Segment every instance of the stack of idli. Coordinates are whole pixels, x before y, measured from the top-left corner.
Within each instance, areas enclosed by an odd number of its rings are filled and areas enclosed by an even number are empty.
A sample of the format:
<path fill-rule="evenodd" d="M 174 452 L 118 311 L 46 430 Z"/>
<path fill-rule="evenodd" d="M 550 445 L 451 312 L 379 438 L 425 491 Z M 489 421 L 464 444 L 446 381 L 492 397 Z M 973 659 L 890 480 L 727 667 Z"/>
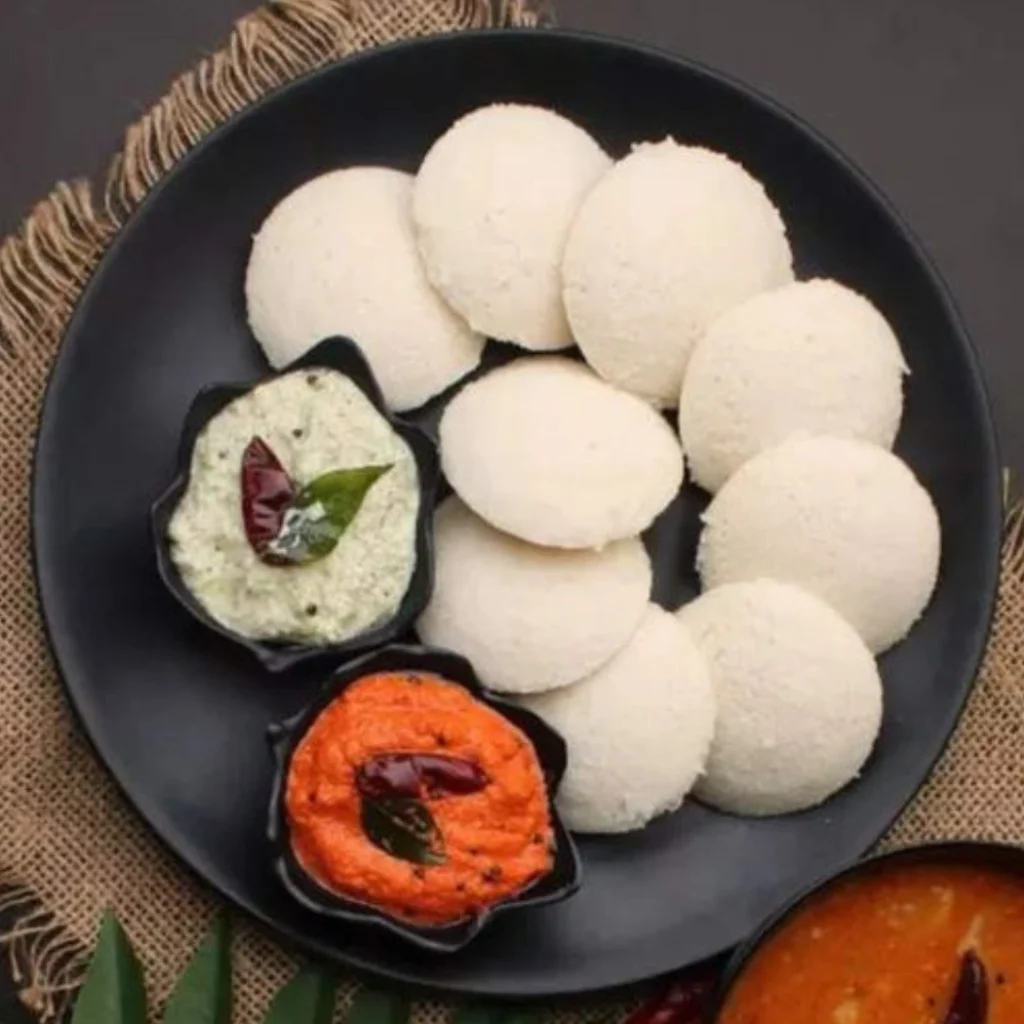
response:
<path fill-rule="evenodd" d="M 821 803 L 855 778 L 870 755 L 881 724 L 883 689 L 874 657 L 904 638 L 929 603 L 937 581 L 941 545 L 939 517 L 928 493 L 904 462 L 890 451 L 902 414 L 905 363 L 892 328 L 867 300 L 834 282 L 816 281 L 787 286 L 748 301 L 716 321 L 696 347 L 681 390 L 680 424 L 699 483 L 716 494 L 704 513 L 696 564 L 705 593 L 677 613 L 708 661 L 718 709 L 714 742 L 696 795 L 722 810 L 751 815 L 790 813 Z"/>
<path fill-rule="evenodd" d="M 581 832 L 617 832 L 637 828 L 681 803 L 703 770 L 714 731 L 714 698 L 705 663 L 683 627 L 668 613 L 650 603 L 651 565 L 640 535 L 678 494 L 684 475 L 683 455 L 673 429 L 644 401 L 603 381 L 585 365 L 560 357 L 540 356 L 515 361 L 466 386 L 449 404 L 439 424 L 442 467 L 456 494 L 442 505 L 435 516 L 435 590 L 417 628 L 423 641 L 453 649 L 470 658 L 485 686 L 523 701 L 563 734 L 569 749 L 569 767 L 558 797 L 568 827 Z"/>
<path fill-rule="evenodd" d="M 249 324 L 272 365 L 283 366 L 329 335 L 349 335 L 362 347 L 392 408 L 410 410 L 453 386 L 478 366 L 486 337 L 530 351 L 464 385 L 449 401 L 438 424 L 442 466 L 454 494 L 435 511 L 435 591 L 417 626 L 422 640 L 468 656 L 485 686 L 531 707 L 566 737 L 570 761 L 558 801 L 570 827 L 581 832 L 625 832 L 677 807 L 689 793 L 727 812 L 751 815 L 792 813 L 825 801 L 858 775 L 870 755 L 882 720 L 883 686 L 874 657 L 905 637 L 931 600 L 940 564 L 940 523 L 930 495 L 892 449 L 901 424 L 907 368 L 895 330 L 869 299 L 833 279 L 796 280 L 785 223 L 761 181 L 728 155 L 670 139 L 639 143 L 615 162 L 583 128 L 552 110 L 500 102 L 464 114 L 432 144 L 415 176 L 376 166 L 330 172 L 300 187 L 275 207 L 255 237 L 246 282 Z M 641 537 L 681 492 L 685 450 L 694 482 L 711 494 L 696 558 L 703 594 L 673 615 L 651 604 L 652 566 Z M 550 354 L 577 345 L 583 360 Z M 675 427 L 661 412 L 679 408 Z"/>

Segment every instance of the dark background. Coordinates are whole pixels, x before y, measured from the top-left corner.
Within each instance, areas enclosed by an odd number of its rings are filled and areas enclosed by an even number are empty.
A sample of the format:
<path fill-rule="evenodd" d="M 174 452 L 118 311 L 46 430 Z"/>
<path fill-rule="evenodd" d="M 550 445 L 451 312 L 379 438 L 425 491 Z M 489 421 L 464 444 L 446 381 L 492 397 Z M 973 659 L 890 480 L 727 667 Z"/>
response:
<path fill-rule="evenodd" d="M 1024 6 L 1023 0 L 555 0 L 562 25 L 637 38 L 720 68 L 769 93 L 827 134 L 872 176 L 898 206 L 948 279 L 982 356 L 996 408 L 1006 464 L 1024 469 L 1024 410 L 1018 394 L 1024 363 L 1024 333 L 1014 304 L 1024 285 Z M 220 43 L 234 19 L 254 4 L 249 0 L 0 0 L 0 236 L 8 232 L 57 178 L 98 172 L 117 145 L 122 128 L 160 96 L 171 77 Z M 0 984 L 0 1021 L 20 1021 L 12 998 Z"/>

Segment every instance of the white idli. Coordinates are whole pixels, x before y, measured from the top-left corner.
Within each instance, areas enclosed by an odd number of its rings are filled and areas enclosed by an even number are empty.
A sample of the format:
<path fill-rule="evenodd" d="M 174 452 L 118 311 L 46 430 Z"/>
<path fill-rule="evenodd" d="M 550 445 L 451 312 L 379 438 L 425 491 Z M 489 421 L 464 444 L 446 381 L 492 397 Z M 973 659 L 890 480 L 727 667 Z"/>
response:
<path fill-rule="evenodd" d="M 704 767 L 714 731 L 715 704 L 707 665 L 684 629 L 664 610 L 651 604 L 628 646 L 592 676 L 564 689 L 522 701 L 566 738 L 569 765 L 557 796 L 558 806 L 570 830 L 588 833 L 617 833 L 641 828 L 655 816 L 678 808 Z"/>
<path fill-rule="evenodd" d="M 470 508 L 496 528 L 538 545 L 569 548 L 599 548 L 610 542 L 642 533 L 677 494 L 683 481 L 683 455 L 673 431 L 656 412 L 640 400 L 605 383 L 580 363 L 557 357 L 532 357 L 513 362 L 466 386 L 449 404 L 440 422 L 441 465 L 454 490 Z"/>
<path fill-rule="evenodd" d="M 380 167 L 355 167 L 325 174 L 296 189 L 274 208 L 255 237 L 245 284 L 250 328 L 274 367 L 286 366 L 323 339 L 337 335 L 349 336 L 358 344 L 369 361 L 390 407 L 402 410 L 418 406 L 472 370 L 479 361 L 484 342 L 430 287 L 419 260 L 411 219 L 411 175 Z"/>
<path fill-rule="evenodd" d="M 936 583 L 940 556 L 940 525 L 933 503 L 910 469 L 893 454 L 863 441 L 823 437 L 793 438 L 747 462 L 722 488 L 706 510 L 696 563 L 706 589 L 741 580 L 769 577 L 798 584 L 830 603 L 858 632 L 876 654 L 902 639 L 926 607 Z"/>
<path fill-rule="evenodd" d="M 793 812 L 817 805 L 855 778 L 872 750 L 881 723 L 882 686 L 874 659 L 854 630 L 826 604 L 799 588 L 768 579 L 724 586 L 705 594 L 676 613 L 708 663 L 717 707 L 716 731 L 704 774 L 696 785 L 696 796 L 717 807 L 738 814 L 769 815 Z"/>
<path fill-rule="evenodd" d="M 667 141 L 640 145 L 602 178 L 584 202 L 570 232 L 563 267 L 565 303 L 572 331 L 588 362 L 604 378 L 663 408 L 675 407 L 692 348 L 716 316 L 757 293 L 792 281 L 791 255 L 782 220 L 760 184 L 739 165 L 720 153 Z"/>
<path fill-rule="evenodd" d="M 679 407 L 679 424 L 694 481 L 709 491 L 717 491 L 746 460 L 797 433 L 819 434 L 859 438 L 890 449 L 898 430 L 903 408 L 903 376 L 907 371 L 898 340 L 886 320 L 866 298 L 834 281 L 821 279 L 796 283 L 754 297 L 717 318 L 692 353 L 683 383 Z"/>
<path fill-rule="evenodd" d="M 560 267 L 569 226 L 584 196 L 612 161 L 583 129 L 553 111 L 531 106 L 500 104 L 477 109 L 461 119 L 431 147 L 417 175 L 414 193 L 414 215 L 422 254 L 429 278 L 450 303 L 479 332 L 535 350 L 556 350 L 573 344 L 562 301 Z"/>
<path fill-rule="evenodd" d="M 651 588 L 651 564 L 641 541 L 634 538 L 613 542 L 600 551 L 573 551 L 536 547 L 497 531 L 473 514 L 457 497 L 446 500 L 435 516 L 435 583 L 432 597 L 417 626 L 423 642 L 457 651 L 470 659 L 485 686 L 503 693 L 537 693 L 573 683 L 600 667 L 628 642 L 646 610 Z"/>

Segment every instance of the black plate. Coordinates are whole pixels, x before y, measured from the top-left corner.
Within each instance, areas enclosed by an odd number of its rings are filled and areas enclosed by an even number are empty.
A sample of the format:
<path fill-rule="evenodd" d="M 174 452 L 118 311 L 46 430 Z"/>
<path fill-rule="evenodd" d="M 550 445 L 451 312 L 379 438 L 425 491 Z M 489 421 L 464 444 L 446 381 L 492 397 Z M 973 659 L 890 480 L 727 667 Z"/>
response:
<path fill-rule="evenodd" d="M 34 500 L 36 558 L 44 613 L 68 693 L 100 755 L 142 815 L 173 850 L 219 892 L 307 949 L 379 974 L 458 992 L 522 997 L 574 993 L 641 980 L 733 945 L 803 886 L 865 852 L 925 778 L 957 718 L 983 651 L 997 580 L 1000 531 L 999 465 L 978 363 L 942 283 L 896 215 L 868 181 L 826 142 L 773 103 L 714 73 L 648 50 L 568 34 L 512 32 L 452 37 L 392 47 L 330 67 L 284 89 L 222 129 L 178 166 L 130 221 L 96 275 L 69 330 L 49 391 L 38 443 Z M 211 381 L 255 378 L 266 369 L 245 327 L 242 286 L 249 239 L 275 201 L 301 182 L 336 165 L 373 161 L 413 170 L 433 139 L 464 110 L 494 100 L 534 101 L 555 107 L 585 125 L 616 155 L 636 140 L 673 135 L 728 151 L 761 177 L 789 223 L 800 273 L 836 276 L 872 297 L 894 324 L 913 370 L 898 448 L 936 497 L 945 541 L 940 585 L 931 607 L 908 641 L 882 659 L 889 700 L 881 739 L 863 779 L 819 810 L 766 822 L 727 817 L 694 804 L 632 836 L 581 842 L 585 883 L 579 895 L 563 904 L 502 920 L 463 953 L 444 959 L 406 949 L 397 939 L 319 919 L 288 900 L 264 855 L 265 808 L 273 772 L 263 739 L 268 724 L 292 714 L 314 695 L 319 678 L 308 670 L 271 678 L 253 666 L 250 656 L 195 623 L 160 586 L 148 537 L 147 509 L 173 474 L 182 421 L 195 392 Z M 695 593 L 693 560 L 701 498 L 689 490 L 652 530 L 657 598 L 669 604 Z"/>

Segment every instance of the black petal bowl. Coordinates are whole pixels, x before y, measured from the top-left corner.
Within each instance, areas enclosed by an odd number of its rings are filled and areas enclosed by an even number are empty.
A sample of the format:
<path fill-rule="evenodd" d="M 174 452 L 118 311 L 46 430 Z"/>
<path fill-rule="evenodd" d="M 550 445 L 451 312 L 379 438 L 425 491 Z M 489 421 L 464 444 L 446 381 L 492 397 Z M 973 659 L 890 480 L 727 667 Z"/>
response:
<path fill-rule="evenodd" d="M 324 340 L 292 364 L 251 384 L 215 384 L 203 389 L 193 401 L 184 421 L 175 480 L 151 508 L 151 522 L 159 575 L 169 591 L 191 615 L 212 630 L 249 650 L 269 671 L 279 672 L 316 657 L 342 657 L 385 644 L 410 628 L 428 602 L 433 586 L 432 518 L 441 471 L 435 443 L 417 427 L 389 413 L 372 370 L 355 342 L 341 337 Z M 212 617 L 185 584 L 172 558 L 167 531 L 172 517 L 188 487 L 192 453 L 198 437 L 213 418 L 235 400 L 269 380 L 294 372 L 297 370 L 332 369 L 350 378 L 411 449 L 419 472 L 420 502 L 416 532 L 416 566 L 403 599 L 393 616 L 378 625 L 341 643 L 312 645 L 254 640 L 231 630 Z"/>
<path fill-rule="evenodd" d="M 378 926 L 421 948 L 440 953 L 453 953 L 468 945 L 495 916 L 562 901 L 575 893 L 580 886 L 581 868 L 578 852 L 553 803 L 567 765 L 566 745 L 561 736 L 532 712 L 497 699 L 484 691 L 469 661 L 449 651 L 421 646 L 391 645 L 352 661 L 335 671 L 316 699 L 298 715 L 270 729 L 270 740 L 276 763 L 268 826 L 276 873 L 292 897 L 304 907 L 340 921 Z M 551 810 L 556 846 L 552 870 L 520 893 L 463 920 L 441 927 L 418 926 L 395 918 L 370 905 L 343 898 L 317 884 L 300 866 L 292 851 L 284 804 L 286 783 L 294 751 L 320 713 L 352 683 L 370 674 L 391 671 L 416 671 L 434 674 L 469 691 L 477 701 L 495 711 L 517 728 L 531 741 L 544 774 Z"/>

